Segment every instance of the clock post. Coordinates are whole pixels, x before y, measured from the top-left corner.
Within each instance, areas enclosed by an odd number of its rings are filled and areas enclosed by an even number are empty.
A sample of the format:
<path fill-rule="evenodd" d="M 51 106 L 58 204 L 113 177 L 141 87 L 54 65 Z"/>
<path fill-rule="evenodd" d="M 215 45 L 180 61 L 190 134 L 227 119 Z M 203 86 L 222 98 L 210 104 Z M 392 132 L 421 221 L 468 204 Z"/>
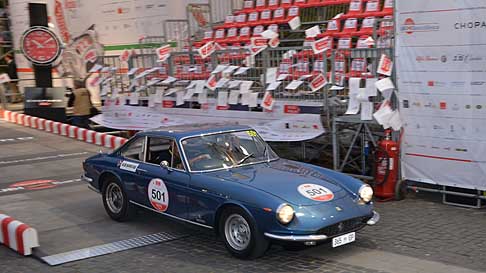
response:
<path fill-rule="evenodd" d="M 29 3 L 29 8 L 30 26 L 32 27 L 37 26 L 48 27 L 48 22 L 47 5 L 39 3 Z M 35 78 L 36 86 L 40 88 L 52 88 L 52 65 L 50 64 L 40 65 L 33 63 L 33 67 Z"/>
<path fill-rule="evenodd" d="M 62 53 L 62 43 L 58 37 L 48 26 L 47 4 L 29 3 L 30 28 L 25 31 L 21 38 L 20 45 L 25 58 L 31 62 L 33 67 L 35 77 L 36 87 L 26 87 L 24 91 L 25 102 L 24 103 L 24 113 L 28 115 L 35 116 L 60 122 L 66 122 L 65 101 L 65 87 L 53 88 L 52 65 L 59 58 Z"/>

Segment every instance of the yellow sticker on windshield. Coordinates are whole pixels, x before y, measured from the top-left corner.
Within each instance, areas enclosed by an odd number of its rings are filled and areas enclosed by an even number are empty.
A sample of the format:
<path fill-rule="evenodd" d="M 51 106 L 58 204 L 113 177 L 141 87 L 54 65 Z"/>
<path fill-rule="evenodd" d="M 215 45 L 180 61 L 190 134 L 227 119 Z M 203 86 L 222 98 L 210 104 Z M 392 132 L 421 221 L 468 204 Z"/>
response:
<path fill-rule="evenodd" d="M 257 135 L 256 131 L 247 131 L 247 134 L 251 137 L 256 137 Z"/>

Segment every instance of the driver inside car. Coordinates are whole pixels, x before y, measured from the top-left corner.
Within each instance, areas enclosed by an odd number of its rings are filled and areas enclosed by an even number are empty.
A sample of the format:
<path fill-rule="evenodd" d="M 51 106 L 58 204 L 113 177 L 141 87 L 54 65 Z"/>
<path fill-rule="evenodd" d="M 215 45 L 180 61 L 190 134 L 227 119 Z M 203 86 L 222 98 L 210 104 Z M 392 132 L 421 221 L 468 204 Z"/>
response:
<path fill-rule="evenodd" d="M 177 169 L 184 170 L 184 168 L 179 151 L 175 142 L 173 141 L 170 146 L 169 151 L 169 152 L 172 156 L 172 162 L 171 167 Z"/>

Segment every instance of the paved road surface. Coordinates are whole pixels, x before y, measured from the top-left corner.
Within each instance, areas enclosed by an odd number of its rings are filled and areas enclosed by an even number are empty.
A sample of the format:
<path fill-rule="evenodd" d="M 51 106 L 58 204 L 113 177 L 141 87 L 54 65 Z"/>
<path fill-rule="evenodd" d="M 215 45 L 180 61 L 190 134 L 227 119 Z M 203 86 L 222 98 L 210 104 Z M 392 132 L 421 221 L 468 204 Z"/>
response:
<path fill-rule="evenodd" d="M 405 272 L 444 272 L 453 273 L 486 272 L 486 211 L 482 210 L 463 209 L 443 205 L 429 196 L 414 196 L 402 202 L 377 204 L 378 211 L 382 214 L 382 222 L 375 227 L 370 227 L 358 233 L 356 243 L 334 249 L 327 245 L 292 253 L 274 245 L 264 258 L 254 261 L 244 261 L 232 258 L 226 251 L 222 243 L 209 232 L 160 217 L 142 210 L 133 221 L 126 223 L 117 223 L 110 220 L 104 212 L 99 194 L 90 191 L 80 180 L 82 159 L 99 151 L 99 147 L 58 136 L 6 123 L 0 121 L 0 212 L 10 215 L 35 227 L 39 232 L 41 247 L 38 255 L 50 255 L 160 232 L 182 232 L 191 235 L 186 238 L 53 267 L 47 265 L 34 258 L 25 258 L 0 245 L 0 272 L 317 272 Z M 44 180 L 53 181 L 41 185 L 20 183 L 34 180 Z"/>

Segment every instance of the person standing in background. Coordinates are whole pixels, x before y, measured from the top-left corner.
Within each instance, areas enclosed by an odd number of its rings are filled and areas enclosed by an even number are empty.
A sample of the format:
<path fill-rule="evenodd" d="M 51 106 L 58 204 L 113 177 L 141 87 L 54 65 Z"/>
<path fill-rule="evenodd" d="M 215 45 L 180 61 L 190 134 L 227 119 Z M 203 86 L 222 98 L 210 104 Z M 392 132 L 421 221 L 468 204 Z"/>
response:
<path fill-rule="evenodd" d="M 68 107 L 73 107 L 73 113 L 72 124 L 75 126 L 88 129 L 89 127 L 89 119 L 91 116 L 91 111 L 92 105 L 89 91 L 85 87 L 85 82 L 80 80 L 74 80 L 74 90 L 71 95 L 68 102 Z"/>
<path fill-rule="evenodd" d="M 7 54 L 4 58 L 4 59 L 7 64 L 7 73 L 11 80 L 9 83 L 9 86 L 11 90 L 12 95 L 11 98 L 11 102 L 21 102 L 21 98 L 18 87 L 18 80 L 17 67 L 15 61 L 11 55 Z"/>

